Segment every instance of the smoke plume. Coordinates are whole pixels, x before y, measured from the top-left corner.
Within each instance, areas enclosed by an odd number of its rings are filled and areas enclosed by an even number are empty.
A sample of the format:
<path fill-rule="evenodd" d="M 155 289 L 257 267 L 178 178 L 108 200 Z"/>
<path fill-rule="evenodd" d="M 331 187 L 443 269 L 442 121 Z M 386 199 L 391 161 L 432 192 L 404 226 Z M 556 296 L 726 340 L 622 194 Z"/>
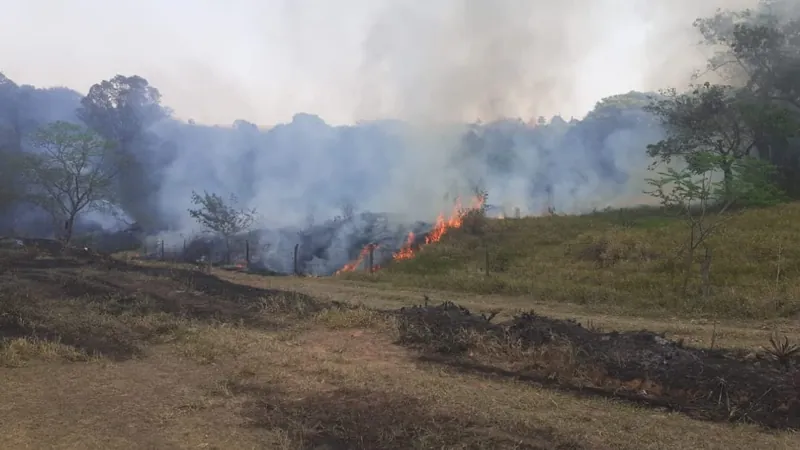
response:
<path fill-rule="evenodd" d="M 0 52 L 9 55 L 2 70 L 19 84 L 62 85 L 80 89 L 121 72 L 143 76 L 162 92 L 164 105 L 174 109 L 173 117 L 157 122 L 148 131 L 154 138 L 136 152 L 153 182 L 156 192 L 130 211 L 130 221 L 164 224 L 168 230 L 151 230 L 176 241 L 199 230 L 187 215 L 192 190 L 234 195 L 259 212 L 266 258 L 278 269 L 286 271 L 293 245 L 303 244 L 307 269 L 328 274 L 352 258 L 360 246 L 372 240 L 402 241 L 406 231 L 452 207 L 453 198 L 470 196 L 477 185 L 488 190 L 489 203 L 508 212 L 517 207 L 525 214 L 538 214 L 550 207 L 565 214 L 641 202 L 647 159 L 644 148 L 661 137 L 661 131 L 640 108 L 648 102 L 643 92 L 688 84 L 693 71 L 703 68 L 708 53 L 691 24 L 695 18 L 712 14 L 717 7 L 736 8 L 756 5 L 756 0 L 690 2 L 686 0 L 560 0 L 444 0 L 426 3 L 409 0 L 326 2 L 319 0 L 275 2 L 231 1 L 224 14 L 203 3 L 191 6 L 197 13 L 190 22 L 177 7 L 144 0 L 122 15 L 93 8 L 89 23 L 77 10 L 61 8 L 58 23 L 70 23 L 66 37 L 44 44 L 31 35 L 30 50 L 25 52 L 25 30 L 47 28 L 52 19 L 26 2 L 13 0 L 3 7 L 17 24 L 0 32 Z M 31 121 L 74 120 L 79 96 L 19 85 L 39 100 L 31 101 Z M 125 51 L 107 59 L 91 56 L 113 51 L 125 34 Z M 88 42 L 76 30 L 103 32 Z M 119 30 L 134 29 L 137 40 Z M 148 18 L 151 27 L 133 26 Z M 80 63 L 64 60 L 71 53 Z M 342 214 L 351 207 L 356 215 Z"/>

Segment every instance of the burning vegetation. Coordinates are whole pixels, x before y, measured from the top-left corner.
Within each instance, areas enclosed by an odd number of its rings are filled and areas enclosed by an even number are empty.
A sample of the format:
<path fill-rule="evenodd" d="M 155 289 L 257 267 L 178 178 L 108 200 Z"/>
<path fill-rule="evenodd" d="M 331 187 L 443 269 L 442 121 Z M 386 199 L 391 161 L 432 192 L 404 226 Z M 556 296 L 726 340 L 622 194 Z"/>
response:
<path fill-rule="evenodd" d="M 401 248 L 392 254 L 391 261 L 399 261 L 411 259 L 425 246 L 438 242 L 451 230 L 461 228 L 464 223 L 465 216 L 473 211 L 479 211 L 483 209 L 487 198 L 481 194 L 472 199 L 468 207 L 463 207 L 460 198 L 456 198 L 452 210 L 447 217 L 444 212 L 439 214 L 432 229 L 422 237 L 418 237 L 413 231 L 409 232 L 405 241 Z M 381 265 L 375 265 L 370 257 L 379 246 L 373 242 L 362 248 L 356 259 L 348 263 L 335 273 L 336 274 L 355 271 L 365 263 L 370 271 L 381 270 Z"/>

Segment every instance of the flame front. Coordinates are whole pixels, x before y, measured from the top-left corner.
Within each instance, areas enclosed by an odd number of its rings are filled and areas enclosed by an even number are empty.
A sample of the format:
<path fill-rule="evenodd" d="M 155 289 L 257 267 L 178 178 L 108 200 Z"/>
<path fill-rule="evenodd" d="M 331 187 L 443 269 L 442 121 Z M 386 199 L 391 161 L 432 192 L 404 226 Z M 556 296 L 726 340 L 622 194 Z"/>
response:
<path fill-rule="evenodd" d="M 347 264 L 335 273 L 335 275 L 346 272 L 351 272 L 356 270 L 361 264 L 365 257 L 369 255 L 372 247 L 371 245 L 367 245 L 362 249 L 357 258 L 353 261 Z M 373 247 L 377 249 L 377 246 Z"/>
<path fill-rule="evenodd" d="M 423 247 L 440 241 L 445 234 L 451 229 L 460 228 L 463 224 L 463 218 L 468 212 L 482 208 L 486 199 L 482 197 L 477 197 L 472 200 L 469 208 L 464 209 L 459 198 L 456 199 L 451 213 L 448 218 L 443 214 L 439 214 L 431 231 L 426 235 L 424 244 L 415 249 L 414 245 L 416 238 L 414 232 L 409 232 L 408 236 L 405 242 L 397 252 L 393 253 L 392 259 L 395 261 L 407 260 L 413 258 L 419 250 Z M 339 274 L 345 272 L 351 272 L 357 269 L 365 258 L 370 252 L 370 245 L 367 245 L 360 253 L 357 259 L 347 264 L 334 274 Z M 375 266 L 372 270 L 379 270 L 380 266 Z"/>
<path fill-rule="evenodd" d="M 393 260 L 403 260 L 412 258 L 414 256 L 414 252 L 412 247 L 414 243 L 415 239 L 415 235 L 413 232 L 409 232 L 407 239 L 405 243 L 399 251 L 393 254 Z"/>

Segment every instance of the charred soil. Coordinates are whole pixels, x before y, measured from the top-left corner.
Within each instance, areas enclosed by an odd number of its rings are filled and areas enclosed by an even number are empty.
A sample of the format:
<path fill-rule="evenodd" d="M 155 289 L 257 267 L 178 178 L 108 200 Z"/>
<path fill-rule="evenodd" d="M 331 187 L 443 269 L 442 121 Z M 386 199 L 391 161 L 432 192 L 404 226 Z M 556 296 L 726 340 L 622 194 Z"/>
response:
<path fill-rule="evenodd" d="M 696 417 L 714 420 L 754 422 L 768 427 L 800 429 L 800 353 L 779 357 L 773 354 L 690 348 L 649 331 L 624 332 L 604 332 L 587 328 L 574 321 L 553 319 L 530 312 L 521 314 L 506 322 L 492 324 L 487 314 L 475 314 L 453 303 L 447 302 L 437 306 L 419 306 L 401 309 L 398 314 L 400 342 L 432 351 L 437 356 L 423 355 L 427 360 L 437 360 L 466 370 L 493 373 L 601 395 L 616 396 L 640 403 L 684 412 Z"/>

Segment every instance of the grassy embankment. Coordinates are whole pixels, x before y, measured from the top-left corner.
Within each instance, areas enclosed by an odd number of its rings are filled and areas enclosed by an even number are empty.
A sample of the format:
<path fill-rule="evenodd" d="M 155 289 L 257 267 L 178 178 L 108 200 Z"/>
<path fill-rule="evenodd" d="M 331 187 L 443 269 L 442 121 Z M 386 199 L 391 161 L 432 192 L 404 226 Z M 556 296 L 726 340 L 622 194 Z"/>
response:
<path fill-rule="evenodd" d="M 746 319 L 794 317 L 800 309 L 800 202 L 775 207 L 736 212 L 707 240 L 711 249 L 710 292 L 703 296 L 701 268 L 705 252 L 697 250 L 686 296 L 681 293 L 684 263 L 677 250 L 689 239 L 689 227 L 682 219 L 652 208 L 605 212 L 581 216 L 553 216 L 517 219 L 487 219 L 480 233 L 464 227 L 450 232 L 438 244 L 425 247 L 412 259 L 397 262 L 372 275 L 361 272 L 344 274 L 347 279 L 427 289 L 437 289 L 483 294 L 528 295 L 542 302 L 579 304 L 592 309 L 647 315 L 668 313 L 686 316 Z M 484 271 L 488 260 L 489 274 Z"/>

